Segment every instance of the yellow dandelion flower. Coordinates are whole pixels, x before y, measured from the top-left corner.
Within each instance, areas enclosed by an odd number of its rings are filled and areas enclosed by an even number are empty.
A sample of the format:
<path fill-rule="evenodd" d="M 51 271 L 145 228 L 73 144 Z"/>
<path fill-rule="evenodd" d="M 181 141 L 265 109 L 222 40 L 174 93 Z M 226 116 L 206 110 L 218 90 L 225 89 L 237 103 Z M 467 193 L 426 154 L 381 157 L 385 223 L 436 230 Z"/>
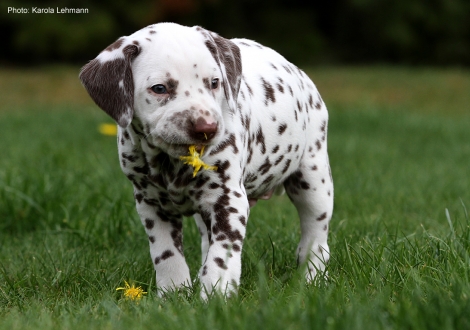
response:
<path fill-rule="evenodd" d="M 139 286 L 140 287 L 136 287 L 133 283 L 131 287 L 128 283 L 129 282 L 124 281 L 125 283 L 125 287 L 120 287 L 116 289 L 116 291 L 123 290 L 124 290 L 124 297 L 133 301 L 138 301 L 142 298 L 144 294 L 147 294 L 147 292 L 144 292 L 142 288 Z"/>
<path fill-rule="evenodd" d="M 207 170 L 217 170 L 217 166 L 212 166 L 205 163 L 204 163 L 200 157 L 202 157 L 204 151 L 204 147 L 203 145 L 199 154 L 196 150 L 196 145 L 195 147 L 194 145 L 189 147 L 189 156 L 180 156 L 180 159 L 184 161 L 184 164 L 186 164 L 190 165 L 194 167 L 193 176 L 194 178 L 198 172 L 201 168 L 202 167 Z"/>
<path fill-rule="evenodd" d="M 99 126 L 99 132 L 104 135 L 111 136 L 116 136 L 117 134 L 117 126 L 116 124 L 112 124 L 104 123 L 100 125 Z"/>

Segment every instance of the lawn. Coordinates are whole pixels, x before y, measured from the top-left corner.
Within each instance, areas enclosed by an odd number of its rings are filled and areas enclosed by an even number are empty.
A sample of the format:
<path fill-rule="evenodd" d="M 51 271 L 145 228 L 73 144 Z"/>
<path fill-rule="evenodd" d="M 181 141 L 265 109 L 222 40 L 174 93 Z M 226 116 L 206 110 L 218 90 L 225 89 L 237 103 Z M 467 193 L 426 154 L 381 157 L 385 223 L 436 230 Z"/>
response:
<path fill-rule="evenodd" d="M 0 163 L 0 329 L 128 329 L 133 328 L 180 329 L 470 329 L 470 175 L 470 74 L 469 70 L 390 67 L 316 68 L 306 71 L 316 83 L 330 111 L 329 152 L 335 186 L 335 208 L 330 234 L 331 261 L 328 266 L 329 279 L 318 279 L 316 285 L 305 285 L 296 266 L 295 250 L 299 237 L 299 225 L 296 212 L 285 195 L 261 202 L 252 209 L 243 254 L 243 271 L 239 295 L 226 301 L 217 297 L 206 303 L 199 300 L 197 287 L 160 298 L 156 296 L 154 273 L 148 250 L 148 241 L 134 208 L 131 185 L 120 171 L 114 137 L 100 135 L 98 125 L 111 121 L 90 100 L 78 82 L 78 68 L 48 67 L 39 69 L 0 69 L 0 140 L 2 144 Z M 198 230 L 191 219 L 185 219 L 185 253 L 194 278 L 199 265 L 200 253 Z M 116 288 L 124 285 L 124 281 L 131 281 L 149 293 L 138 304 L 126 300 Z"/>

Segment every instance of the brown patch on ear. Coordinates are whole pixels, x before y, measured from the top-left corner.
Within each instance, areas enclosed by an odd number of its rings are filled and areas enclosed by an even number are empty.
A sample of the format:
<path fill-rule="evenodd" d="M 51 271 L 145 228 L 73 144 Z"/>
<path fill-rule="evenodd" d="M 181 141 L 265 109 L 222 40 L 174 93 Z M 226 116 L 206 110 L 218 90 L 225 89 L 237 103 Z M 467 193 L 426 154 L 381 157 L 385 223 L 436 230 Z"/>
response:
<path fill-rule="evenodd" d="M 196 30 L 203 34 L 206 40 L 205 43 L 206 46 L 220 68 L 222 63 L 225 68 L 225 76 L 222 82 L 224 87 L 225 95 L 228 100 L 231 98 L 227 86 L 229 86 L 232 98 L 235 104 L 240 87 L 242 71 L 241 56 L 239 47 L 231 41 L 222 37 L 215 33 L 211 32 L 196 26 Z"/>
<path fill-rule="evenodd" d="M 134 93 L 134 84 L 131 66 L 132 61 L 140 52 L 140 46 L 131 44 L 124 47 L 122 50 L 124 57 L 119 57 L 112 60 L 101 62 L 98 57 L 88 63 L 81 69 L 79 77 L 85 88 L 96 104 L 115 120 L 119 125 L 124 128 L 128 126 L 132 120 L 133 115 Z M 106 51 L 114 51 L 123 45 L 124 38 L 121 38 L 104 50 Z"/>
<path fill-rule="evenodd" d="M 227 80 L 232 92 L 232 96 L 236 98 L 238 94 L 240 86 L 242 70 L 241 58 L 240 49 L 236 44 L 229 40 L 224 38 L 217 35 L 213 36 L 213 38 L 219 50 L 220 61 L 224 64 L 226 70 Z"/>

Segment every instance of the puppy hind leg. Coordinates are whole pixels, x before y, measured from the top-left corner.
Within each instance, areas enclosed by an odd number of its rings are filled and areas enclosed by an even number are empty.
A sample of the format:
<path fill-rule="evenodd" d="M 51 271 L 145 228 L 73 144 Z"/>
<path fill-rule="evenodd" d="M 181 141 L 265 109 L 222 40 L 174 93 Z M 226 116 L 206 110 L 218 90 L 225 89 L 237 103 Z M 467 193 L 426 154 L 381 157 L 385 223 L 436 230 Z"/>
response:
<path fill-rule="evenodd" d="M 286 180 L 284 184 L 287 194 L 297 209 L 300 219 L 301 237 L 297 252 L 298 263 L 301 264 L 307 263 L 305 276 L 307 281 L 312 281 L 315 277 L 317 273 L 323 272 L 330 257 L 330 251 L 327 243 L 329 224 L 333 210 L 333 184 L 327 155 L 323 155 L 323 161 L 319 162 L 317 157 L 317 164 L 307 166 L 303 165 Z"/>

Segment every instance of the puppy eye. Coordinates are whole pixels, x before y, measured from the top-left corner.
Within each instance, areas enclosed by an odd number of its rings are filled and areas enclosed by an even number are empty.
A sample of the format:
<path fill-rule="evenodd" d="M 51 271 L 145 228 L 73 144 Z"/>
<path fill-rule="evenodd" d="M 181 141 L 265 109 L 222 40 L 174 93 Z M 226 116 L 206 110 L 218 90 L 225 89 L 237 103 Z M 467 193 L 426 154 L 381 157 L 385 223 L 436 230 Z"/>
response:
<path fill-rule="evenodd" d="M 166 94 L 167 92 L 166 88 L 165 86 L 161 84 L 156 84 L 158 85 L 153 85 L 151 88 L 152 91 L 157 94 Z"/>
<path fill-rule="evenodd" d="M 219 80 L 218 78 L 214 78 L 213 80 L 212 78 L 211 85 L 211 89 L 215 89 L 218 88 L 219 84 Z"/>

